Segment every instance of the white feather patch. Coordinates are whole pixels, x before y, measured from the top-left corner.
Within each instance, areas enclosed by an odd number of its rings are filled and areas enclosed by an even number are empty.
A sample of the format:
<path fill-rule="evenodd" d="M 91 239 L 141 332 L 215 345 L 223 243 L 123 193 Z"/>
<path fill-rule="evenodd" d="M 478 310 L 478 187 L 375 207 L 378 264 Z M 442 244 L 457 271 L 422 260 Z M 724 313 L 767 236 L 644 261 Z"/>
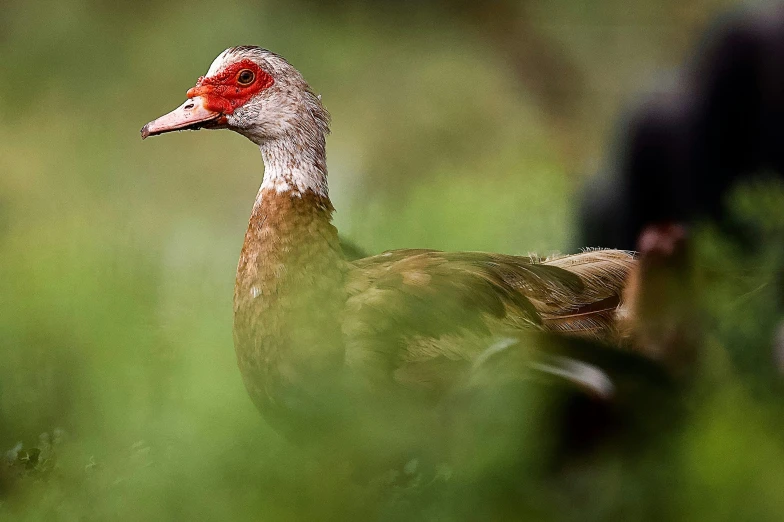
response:
<path fill-rule="evenodd" d="M 308 165 L 305 161 L 293 163 L 292 158 L 276 153 L 274 144 L 266 144 L 261 146 L 262 153 L 265 165 L 265 171 L 260 191 L 267 189 L 274 190 L 278 193 L 291 193 L 292 196 L 301 197 L 302 194 L 310 191 L 322 197 L 328 197 L 328 191 L 326 173 L 313 165 Z"/>
<path fill-rule="evenodd" d="M 219 55 L 215 59 L 210 66 L 205 76 L 208 77 L 213 76 L 216 74 L 226 66 L 228 62 L 227 59 L 232 53 L 232 48 L 225 50 Z"/>

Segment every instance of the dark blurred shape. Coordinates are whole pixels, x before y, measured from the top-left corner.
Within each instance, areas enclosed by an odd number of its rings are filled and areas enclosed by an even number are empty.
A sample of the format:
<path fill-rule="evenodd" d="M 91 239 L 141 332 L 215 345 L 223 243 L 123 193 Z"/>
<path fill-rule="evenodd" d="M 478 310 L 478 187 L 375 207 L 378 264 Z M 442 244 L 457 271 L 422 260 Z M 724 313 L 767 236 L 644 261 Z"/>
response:
<path fill-rule="evenodd" d="M 504 519 L 499 512 L 518 513 L 536 512 L 545 520 L 559 512 L 579 515 L 593 501 L 597 491 L 603 489 L 596 482 L 605 466 L 615 458 L 629 465 L 642 461 L 673 433 L 683 418 L 684 411 L 680 386 L 662 366 L 639 354 L 591 340 L 545 334 L 500 341 L 491 347 L 479 358 L 465 386 L 449 402 L 452 461 L 457 479 L 449 487 L 462 493 L 457 501 L 463 510 L 488 510 L 487 520 Z M 568 506 L 560 506 L 544 493 L 547 482 L 569 497 Z M 609 493 L 614 504 L 620 503 L 623 492 L 617 490 Z M 460 477 L 470 477 L 466 483 L 459 483 Z"/>
<path fill-rule="evenodd" d="M 626 293 L 629 310 L 635 319 L 634 332 L 634 342 L 637 349 L 651 359 L 665 365 L 671 376 L 687 383 L 694 375 L 698 360 L 697 356 L 701 342 L 700 322 L 697 317 L 698 307 L 692 270 L 693 256 L 685 227 L 674 222 L 647 225 L 638 238 L 639 262 L 638 268 L 627 283 Z"/>
<path fill-rule="evenodd" d="M 511 395 L 507 392 L 524 381 L 528 384 L 523 388 L 529 400 L 532 394 L 543 399 L 547 405 L 544 419 L 551 452 L 546 464 L 558 468 L 573 459 L 610 446 L 617 450 L 640 448 L 642 440 L 665 432 L 678 416 L 673 414 L 680 406 L 677 399 L 678 383 L 667 369 L 650 358 L 629 349 L 605 344 L 592 339 L 542 334 L 508 342 L 499 349 L 492 347 L 476 361 L 468 384 L 463 392 L 472 398 L 468 403 L 484 405 L 472 411 L 471 420 L 474 425 L 465 429 L 470 432 L 482 424 L 481 419 L 490 414 L 489 422 L 498 423 L 499 411 L 510 409 L 502 418 L 512 418 L 513 401 L 487 408 L 487 402 Z M 513 435 L 518 436 L 525 430 L 514 430 Z"/>
<path fill-rule="evenodd" d="M 640 105 L 621 129 L 619 147 L 604 174 L 588 185 L 582 206 L 582 245 L 640 250 L 640 271 L 633 285 L 634 313 L 637 320 L 636 341 L 642 351 L 658 359 L 680 376 L 692 375 L 697 362 L 700 323 L 697 319 L 698 300 L 693 283 L 693 265 L 687 233 L 690 224 L 708 221 L 714 223 L 748 255 L 765 248 L 769 241 L 754 232 L 754 227 L 733 215 L 728 206 L 730 192 L 741 183 L 759 177 L 784 179 L 784 4 L 769 8 L 732 14 L 715 25 L 695 54 L 695 59 L 683 70 L 674 89 Z M 740 346 L 732 352 L 736 363 L 756 375 L 769 374 L 773 364 L 765 368 L 749 363 L 756 359 Z"/>
<path fill-rule="evenodd" d="M 729 16 L 714 27 L 672 91 L 640 105 L 621 129 L 620 145 L 604 174 L 589 183 L 582 207 L 582 245 L 636 249 L 638 237 L 646 225 L 654 223 L 688 223 L 705 218 L 719 222 L 729 232 L 741 237 L 743 232 L 727 220 L 724 205 L 728 191 L 740 180 L 762 173 L 784 176 L 784 5 L 773 8 Z"/>

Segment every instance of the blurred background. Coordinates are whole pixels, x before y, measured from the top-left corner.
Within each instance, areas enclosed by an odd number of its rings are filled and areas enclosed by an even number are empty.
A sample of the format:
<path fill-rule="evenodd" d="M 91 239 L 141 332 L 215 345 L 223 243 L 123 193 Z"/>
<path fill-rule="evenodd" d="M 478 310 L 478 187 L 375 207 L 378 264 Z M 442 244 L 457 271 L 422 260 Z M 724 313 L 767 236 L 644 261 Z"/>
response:
<path fill-rule="evenodd" d="M 247 398 L 236 366 L 231 333 L 232 295 L 236 260 L 263 169 L 257 147 L 229 132 L 180 133 L 142 142 L 138 131 L 144 123 L 176 107 L 219 52 L 236 44 L 262 45 L 288 58 L 321 95 L 334 120 L 328 146 L 331 192 L 339 231 L 369 253 L 402 247 L 496 251 L 517 254 L 577 251 L 579 245 L 577 216 L 582 188 L 605 160 L 617 137 L 616 124 L 641 97 L 666 90 L 712 24 L 741 5 L 730 0 L 660 1 L 455 1 L 140 1 L 129 3 L 99 0 L 6 1 L 0 16 L 0 458 L 0 520 L 467 520 L 484 518 L 467 510 L 464 489 L 458 510 L 448 487 L 382 495 L 366 491 L 336 470 L 332 478 L 270 430 Z M 681 426 L 632 464 L 609 457 L 571 483 L 531 485 L 535 520 L 694 519 L 711 520 L 781 520 L 784 515 L 784 421 L 771 352 L 780 296 L 772 282 L 781 266 L 780 250 L 761 248 L 750 254 L 707 225 L 698 242 L 701 261 L 715 276 L 701 300 L 708 327 L 705 370 L 687 399 L 688 412 Z M 784 221 L 784 192 L 780 185 L 742 189 L 730 207 L 760 230 L 763 245 L 778 245 Z"/>

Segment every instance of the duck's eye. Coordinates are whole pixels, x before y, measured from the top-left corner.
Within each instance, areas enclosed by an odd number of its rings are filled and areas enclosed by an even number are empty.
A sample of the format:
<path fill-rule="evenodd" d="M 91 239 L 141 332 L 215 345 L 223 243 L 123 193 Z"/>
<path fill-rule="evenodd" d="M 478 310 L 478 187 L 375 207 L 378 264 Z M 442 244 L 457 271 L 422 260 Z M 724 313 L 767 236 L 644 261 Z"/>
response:
<path fill-rule="evenodd" d="M 240 71 L 237 77 L 237 82 L 242 85 L 250 85 L 255 79 L 255 75 L 252 70 L 245 69 Z"/>

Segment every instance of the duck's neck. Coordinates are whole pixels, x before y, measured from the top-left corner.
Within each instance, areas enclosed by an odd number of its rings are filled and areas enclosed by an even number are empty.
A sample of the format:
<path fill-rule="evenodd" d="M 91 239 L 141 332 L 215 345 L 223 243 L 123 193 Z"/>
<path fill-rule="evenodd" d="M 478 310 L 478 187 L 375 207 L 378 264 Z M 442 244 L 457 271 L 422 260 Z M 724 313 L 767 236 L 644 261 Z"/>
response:
<path fill-rule="evenodd" d="M 285 400 L 285 390 L 300 386 L 314 375 L 341 364 L 343 352 L 340 331 L 340 315 L 345 302 L 343 279 L 345 265 L 336 230 L 331 223 L 333 208 L 328 196 L 323 137 L 315 144 L 299 139 L 281 140 L 260 146 L 265 165 L 265 175 L 253 208 L 238 266 L 234 300 L 235 318 L 234 325 L 237 356 L 247 387 L 258 406 L 263 409 Z"/>
<path fill-rule="evenodd" d="M 321 198 L 329 204 L 327 180 L 327 172 L 325 146 L 325 139 L 322 133 L 312 137 L 306 133 L 260 144 L 260 148 L 265 167 L 264 177 L 259 194 L 268 189 L 280 194 L 286 194 L 292 197 L 300 197 L 312 194 Z"/>

